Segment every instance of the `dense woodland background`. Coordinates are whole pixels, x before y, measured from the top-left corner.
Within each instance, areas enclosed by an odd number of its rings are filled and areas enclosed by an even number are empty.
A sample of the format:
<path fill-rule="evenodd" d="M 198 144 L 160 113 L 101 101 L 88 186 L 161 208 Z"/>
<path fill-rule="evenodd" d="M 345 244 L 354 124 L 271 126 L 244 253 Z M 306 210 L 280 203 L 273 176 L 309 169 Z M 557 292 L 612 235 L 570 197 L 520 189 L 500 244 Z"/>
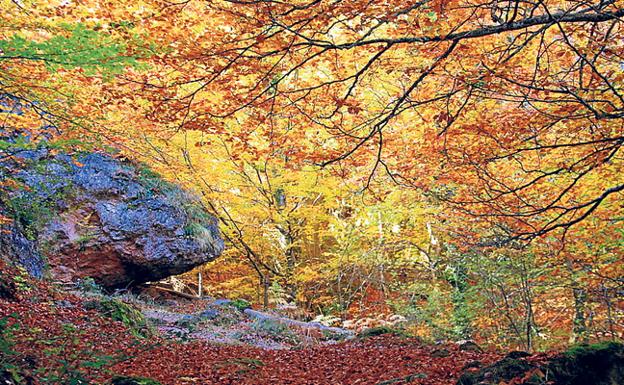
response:
<path fill-rule="evenodd" d="M 426 340 L 473 339 L 483 345 L 540 351 L 580 342 L 621 339 L 624 332 L 624 157 L 624 2 L 616 0 L 527 0 L 333 1 L 225 0 L 57 1 L 1 0 L 0 27 L 1 156 L 6 160 L 23 151 L 44 147 L 53 153 L 105 152 L 148 168 L 162 177 L 156 183 L 174 183 L 197 194 L 204 209 L 216 218 L 227 248 L 221 257 L 173 280 L 184 291 L 197 294 L 199 273 L 207 296 L 247 299 L 258 308 L 291 308 L 292 316 L 308 320 L 320 315 L 348 320 L 406 317 L 406 330 Z M 4 193 L 24 188 L 19 178 L 6 175 L 0 184 Z M 201 238 L 204 227 L 189 225 L 188 232 Z"/>

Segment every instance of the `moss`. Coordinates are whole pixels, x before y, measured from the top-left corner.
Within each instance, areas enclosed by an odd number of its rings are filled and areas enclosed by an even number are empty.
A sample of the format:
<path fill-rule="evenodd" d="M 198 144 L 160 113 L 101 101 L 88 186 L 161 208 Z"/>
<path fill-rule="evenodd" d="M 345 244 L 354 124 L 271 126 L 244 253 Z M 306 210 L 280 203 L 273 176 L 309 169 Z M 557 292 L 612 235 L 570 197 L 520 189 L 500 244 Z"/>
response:
<path fill-rule="evenodd" d="M 184 228 L 185 235 L 194 239 L 198 243 L 202 250 L 207 250 L 215 241 L 213 234 L 210 230 L 200 223 L 196 222 L 189 222 Z"/>
<path fill-rule="evenodd" d="M 111 381 L 111 385 L 161 385 L 161 383 L 155 380 L 147 378 L 141 377 L 117 376 L 115 376 Z"/>
<path fill-rule="evenodd" d="M 141 312 L 135 307 L 115 299 L 104 299 L 102 300 L 93 300 L 85 302 L 84 307 L 87 309 L 95 309 L 101 314 L 113 320 L 119 321 L 129 328 L 133 335 L 143 338 L 144 337 L 148 337 L 151 333 L 147 321 Z"/>
<path fill-rule="evenodd" d="M 321 329 L 322 339 L 324 341 L 343 341 L 347 338 L 347 334 L 334 331 L 335 330 L 327 329 Z"/>
<path fill-rule="evenodd" d="M 179 189 L 175 185 L 165 180 L 157 173 L 153 171 L 146 166 L 145 165 L 137 167 L 138 181 L 141 185 L 147 189 L 151 194 L 165 193 Z"/>
<path fill-rule="evenodd" d="M 563 354 L 552 361 L 548 366 L 549 370 L 559 383 L 568 385 L 576 385 L 593 384 L 597 385 L 618 384 L 624 383 L 624 344 L 613 342 L 601 342 L 603 343 L 578 345 L 572 347 Z"/>
<path fill-rule="evenodd" d="M 3 202 L 8 210 L 8 214 L 22 230 L 24 235 L 27 239 L 32 241 L 36 239 L 38 232 L 44 224 L 48 222 L 53 216 L 55 212 L 54 207 L 49 201 L 45 200 L 39 199 L 33 194 L 24 194 L 26 193 L 8 197 L 4 197 Z"/>
<path fill-rule="evenodd" d="M 242 312 L 243 311 L 247 309 L 251 308 L 251 306 L 249 302 L 243 299 L 236 299 L 229 303 L 229 305 L 233 307 Z"/>
<path fill-rule="evenodd" d="M 603 342 L 598 344 L 574 346 L 544 365 L 537 366 L 523 359 L 515 359 L 507 357 L 477 372 L 465 372 L 456 384 L 461 385 L 472 385 L 480 383 L 487 379 L 488 383 L 508 382 L 516 378 L 525 378 L 523 385 L 543 385 L 548 378 L 549 383 L 564 385 L 608 385 L 624 383 L 624 344 L 612 342 Z M 527 378 L 527 372 L 531 374 Z"/>
<path fill-rule="evenodd" d="M 200 199 L 176 185 L 163 179 L 161 176 L 144 165 L 137 167 L 138 180 L 141 185 L 146 188 L 146 194 L 149 196 L 160 194 L 164 195 L 171 204 L 181 207 L 186 217 L 186 224 L 184 228 L 185 235 L 198 241 L 205 249 L 214 242 L 212 233 L 205 225 L 212 223 L 212 218 L 207 212 Z"/>
<path fill-rule="evenodd" d="M 73 239 L 73 243 L 77 244 L 80 248 L 84 248 L 91 240 L 95 239 L 95 234 L 91 233 L 88 233 L 84 234 L 80 234 L 74 241 Z"/>
<path fill-rule="evenodd" d="M 87 277 L 79 280 L 76 284 L 76 288 L 83 293 L 101 295 L 103 295 L 104 291 L 102 287 L 96 283 L 92 277 Z"/>
<path fill-rule="evenodd" d="M 60 163 L 47 159 L 34 162 L 31 166 L 32 171 L 39 174 L 48 176 L 47 182 L 49 186 L 57 182 L 61 186 L 53 188 L 48 187 L 44 184 L 27 187 L 20 179 L 13 179 L 15 187 L 0 196 L 0 201 L 7 209 L 7 215 L 13 219 L 23 232 L 27 239 L 31 240 L 35 240 L 39 231 L 45 225 L 59 213 L 59 202 L 68 200 L 74 192 L 73 186 L 64 178 L 59 178 L 56 180 L 49 179 L 49 168 L 52 163 L 59 164 L 68 167 L 70 166 Z"/>
<path fill-rule="evenodd" d="M 569 348 L 564 354 L 566 356 L 570 358 L 577 358 L 584 357 L 597 354 L 602 352 L 615 354 L 615 353 L 623 351 L 624 345 L 620 343 L 618 343 L 611 341 L 606 341 L 593 344 L 583 344 L 575 345 Z"/>

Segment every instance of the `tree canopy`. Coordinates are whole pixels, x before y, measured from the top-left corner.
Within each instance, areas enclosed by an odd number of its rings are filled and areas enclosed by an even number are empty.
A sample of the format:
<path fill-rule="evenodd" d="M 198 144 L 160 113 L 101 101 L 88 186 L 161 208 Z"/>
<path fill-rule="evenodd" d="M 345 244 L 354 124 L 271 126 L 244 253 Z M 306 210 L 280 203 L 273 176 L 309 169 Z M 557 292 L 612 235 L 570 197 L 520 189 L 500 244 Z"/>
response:
<path fill-rule="evenodd" d="M 478 324 L 489 337 L 502 323 L 528 345 L 542 326 L 557 329 L 564 322 L 549 316 L 560 306 L 569 315 L 564 326 L 581 334 L 589 329 L 589 314 L 600 330 L 622 330 L 621 295 L 624 283 L 622 262 L 623 230 L 624 56 L 624 2 L 616 0 L 472 0 L 372 1 L 313 0 L 57 1 L 3 0 L 0 18 L 0 87 L 3 124 L 0 156 L 10 156 L 44 138 L 45 145 L 106 150 L 148 165 L 166 177 L 195 190 L 218 219 L 230 247 L 227 258 L 205 269 L 221 283 L 221 289 L 250 297 L 272 288 L 273 296 L 314 308 L 352 310 L 359 303 L 409 308 L 425 327 L 439 326 L 460 334 L 471 333 Z M 454 314 L 453 320 L 439 318 L 427 306 L 445 308 Z M 491 313 L 480 317 L 473 311 L 484 304 L 492 305 Z M 506 320 L 494 309 L 505 302 Z M 20 134 L 23 140 L 7 139 L 7 132 Z M 501 291 L 502 284 L 514 286 L 510 292 Z"/>

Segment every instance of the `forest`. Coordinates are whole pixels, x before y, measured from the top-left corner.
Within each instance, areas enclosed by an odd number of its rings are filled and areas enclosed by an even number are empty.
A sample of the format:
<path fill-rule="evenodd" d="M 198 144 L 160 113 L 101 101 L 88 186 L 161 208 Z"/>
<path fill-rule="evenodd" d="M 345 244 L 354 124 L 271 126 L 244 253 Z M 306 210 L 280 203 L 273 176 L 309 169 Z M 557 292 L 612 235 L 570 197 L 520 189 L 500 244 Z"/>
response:
<path fill-rule="evenodd" d="M 0 384 L 123 385 L 251 384 L 624 385 L 624 71 L 624 0 L 0 0 Z"/>

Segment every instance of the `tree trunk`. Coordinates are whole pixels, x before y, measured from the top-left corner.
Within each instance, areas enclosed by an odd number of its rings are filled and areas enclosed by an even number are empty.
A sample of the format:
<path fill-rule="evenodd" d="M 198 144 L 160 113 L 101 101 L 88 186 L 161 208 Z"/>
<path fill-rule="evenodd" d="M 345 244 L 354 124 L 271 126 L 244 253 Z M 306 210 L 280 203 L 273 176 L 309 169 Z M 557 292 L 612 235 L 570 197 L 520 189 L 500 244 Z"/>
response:
<path fill-rule="evenodd" d="M 574 302 L 574 313 L 572 333 L 570 337 L 570 343 L 584 342 L 588 342 L 587 327 L 587 322 L 585 313 L 585 309 L 587 297 L 587 293 L 580 285 L 576 277 L 572 260 L 569 257 L 566 261 L 566 265 L 569 272 L 572 291 Z"/>
<path fill-rule="evenodd" d="M 203 295 L 203 280 L 202 273 L 203 272 L 199 271 L 198 276 L 198 296 L 200 299 Z"/>
<path fill-rule="evenodd" d="M 579 342 L 586 343 L 588 342 L 587 327 L 587 320 L 585 314 L 585 306 L 587 298 L 587 294 L 585 290 L 577 286 L 573 288 L 574 306 L 574 312 L 573 329 L 572 340 L 571 342 L 575 343 Z"/>
<path fill-rule="evenodd" d="M 264 274 L 262 279 L 263 287 L 263 308 L 266 309 L 269 307 L 269 299 L 270 279 L 268 273 Z"/>

